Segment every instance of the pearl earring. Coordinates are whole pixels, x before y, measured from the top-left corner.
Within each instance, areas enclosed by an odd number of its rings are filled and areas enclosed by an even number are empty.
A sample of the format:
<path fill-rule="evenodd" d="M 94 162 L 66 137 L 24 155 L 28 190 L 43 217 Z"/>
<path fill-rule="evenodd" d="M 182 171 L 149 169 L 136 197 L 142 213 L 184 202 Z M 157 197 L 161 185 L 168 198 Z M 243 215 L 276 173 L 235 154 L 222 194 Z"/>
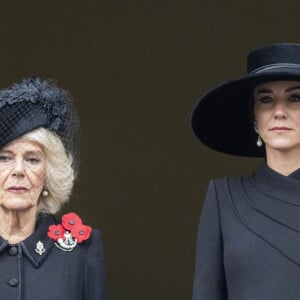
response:
<path fill-rule="evenodd" d="M 261 147 L 263 143 L 261 139 L 260 135 L 258 135 L 258 138 L 256 143 L 257 147 Z"/>
<path fill-rule="evenodd" d="M 262 140 L 259 134 L 257 126 L 257 122 L 255 120 L 253 124 L 254 124 L 254 129 L 257 134 L 258 134 L 258 138 L 256 143 L 257 147 L 261 147 L 263 144 Z"/>
<path fill-rule="evenodd" d="M 42 192 L 42 196 L 45 197 L 47 197 L 49 194 L 48 190 L 46 189 L 45 188 Z"/>

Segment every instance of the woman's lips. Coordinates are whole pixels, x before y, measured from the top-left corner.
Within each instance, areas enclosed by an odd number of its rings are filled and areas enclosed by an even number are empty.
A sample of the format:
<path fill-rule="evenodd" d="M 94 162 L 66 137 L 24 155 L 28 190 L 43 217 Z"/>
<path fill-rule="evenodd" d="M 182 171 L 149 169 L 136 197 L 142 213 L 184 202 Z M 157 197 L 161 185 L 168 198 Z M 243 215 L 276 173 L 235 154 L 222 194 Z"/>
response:
<path fill-rule="evenodd" d="M 12 193 L 19 194 L 20 194 L 24 193 L 28 191 L 28 189 L 24 187 L 19 187 L 14 186 L 10 187 L 6 190 Z"/>
<path fill-rule="evenodd" d="M 292 129 L 291 128 L 280 126 L 282 127 L 277 126 L 279 127 L 274 127 L 269 130 L 276 132 L 280 132 L 291 131 Z"/>

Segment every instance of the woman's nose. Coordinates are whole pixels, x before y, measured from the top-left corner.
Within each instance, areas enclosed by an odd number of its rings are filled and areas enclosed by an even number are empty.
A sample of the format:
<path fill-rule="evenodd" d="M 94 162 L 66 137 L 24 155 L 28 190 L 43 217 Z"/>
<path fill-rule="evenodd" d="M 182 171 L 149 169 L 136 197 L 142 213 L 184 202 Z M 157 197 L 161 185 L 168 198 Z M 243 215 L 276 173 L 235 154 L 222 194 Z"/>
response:
<path fill-rule="evenodd" d="M 12 172 L 13 176 L 24 176 L 24 168 L 23 161 L 19 160 L 16 160 L 13 167 L 13 171 Z"/>
<path fill-rule="evenodd" d="M 287 116 L 285 104 L 282 102 L 277 102 L 275 105 L 274 111 L 274 115 L 275 119 L 280 119 L 278 120 L 285 119 L 286 119 Z"/>

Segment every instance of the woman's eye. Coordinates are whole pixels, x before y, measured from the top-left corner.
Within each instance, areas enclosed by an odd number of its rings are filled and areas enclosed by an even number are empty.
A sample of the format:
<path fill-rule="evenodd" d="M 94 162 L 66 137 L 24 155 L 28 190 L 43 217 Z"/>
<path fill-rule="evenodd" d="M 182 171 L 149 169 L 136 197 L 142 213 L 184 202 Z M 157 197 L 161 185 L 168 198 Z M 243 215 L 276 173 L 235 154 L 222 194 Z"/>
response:
<path fill-rule="evenodd" d="M 6 162 L 11 160 L 12 159 L 8 156 L 4 155 L 0 155 L 0 162 Z"/>
<path fill-rule="evenodd" d="M 265 97 L 258 98 L 257 101 L 261 103 L 270 103 L 273 99 L 272 98 L 268 96 L 263 96 Z"/>
<path fill-rule="evenodd" d="M 300 95 L 291 95 L 289 99 L 289 101 L 296 102 L 300 102 Z"/>
<path fill-rule="evenodd" d="M 35 157 L 30 157 L 26 159 L 26 161 L 32 164 L 36 164 L 40 162 L 40 159 Z"/>

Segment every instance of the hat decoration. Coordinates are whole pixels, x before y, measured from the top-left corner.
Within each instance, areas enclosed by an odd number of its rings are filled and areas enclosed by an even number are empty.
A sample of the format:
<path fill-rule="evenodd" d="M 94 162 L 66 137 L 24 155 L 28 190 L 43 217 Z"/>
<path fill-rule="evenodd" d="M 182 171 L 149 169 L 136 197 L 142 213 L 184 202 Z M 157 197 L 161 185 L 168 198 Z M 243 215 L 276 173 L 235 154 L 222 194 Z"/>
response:
<path fill-rule="evenodd" d="M 9 87 L 0 91 L 0 148 L 6 144 L 37 128 L 42 127 L 56 133 L 61 139 L 67 152 L 72 154 L 73 160 L 73 168 L 76 174 L 79 166 L 79 121 L 73 105 L 74 101 L 69 92 L 57 86 L 53 81 L 47 80 L 43 80 L 36 76 L 23 79 L 20 83 L 14 83 Z"/>
<path fill-rule="evenodd" d="M 21 103 L 40 105 L 44 109 L 44 113 L 48 116 L 43 126 L 55 132 L 63 138 L 68 127 L 68 104 L 69 100 L 67 100 L 70 96 L 66 91 L 55 86 L 48 81 L 44 81 L 37 77 L 31 77 L 26 79 L 25 79 L 20 83 L 15 83 L 10 87 L 0 91 L 0 110 L 7 105 L 11 106 L 11 110 L 13 110 L 14 104 Z"/>
<path fill-rule="evenodd" d="M 300 44 L 288 43 L 279 43 L 256 49 L 249 53 L 247 60 L 247 74 L 243 76 L 222 83 L 205 94 L 196 104 L 193 109 L 191 119 L 191 123 L 194 133 L 202 143 L 213 149 L 223 153 L 241 156 L 256 157 L 265 157 L 265 148 L 256 146 L 257 137 L 252 120 L 253 116 L 251 97 L 254 87 L 262 83 L 274 81 L 294 80 L 296 81 L 300 80 Z"/>

